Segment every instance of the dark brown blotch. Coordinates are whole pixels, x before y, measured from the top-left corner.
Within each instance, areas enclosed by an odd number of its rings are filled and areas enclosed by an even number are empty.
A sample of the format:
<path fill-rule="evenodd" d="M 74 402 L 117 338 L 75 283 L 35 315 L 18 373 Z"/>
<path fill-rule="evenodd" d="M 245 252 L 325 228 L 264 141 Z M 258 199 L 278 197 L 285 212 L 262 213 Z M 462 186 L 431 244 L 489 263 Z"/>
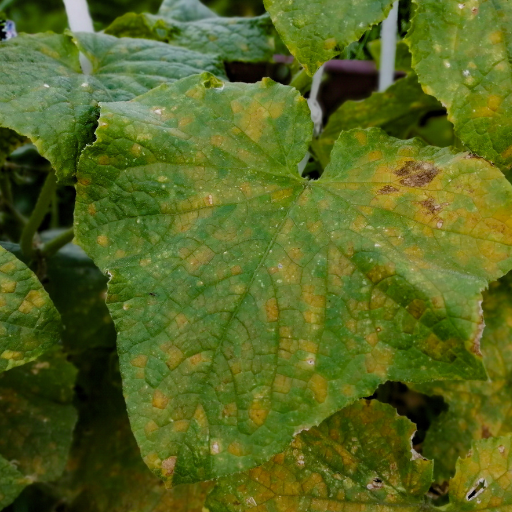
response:
<path fill-rule="evenodd" d="M 443 210 L 443 206 L 445 206 L 447 203 L 442 204 L 442 205 L 436 204 L 432 198 L 429 198 L 419 203 L 429 212 L 434 215 L 438 214 L 439 213 Z"/>
<path fill-rule="evenodd" d="M 390 185 L 387 185 L 378 190 L 378 194 L 386 195 L 387 194 L 391 194 L 400 190 L 396 188 L 395 187 Z"/>
<path fill-rule="evenodd" d="M 440 172 L 434 165 L 428 162 L 424 162 L 408 161 L 400 168 L 394 171 L 394 174 L 403 178 L 400 182 L 402 185 L 410 187 L 422 187 L 430 183 Z"/>

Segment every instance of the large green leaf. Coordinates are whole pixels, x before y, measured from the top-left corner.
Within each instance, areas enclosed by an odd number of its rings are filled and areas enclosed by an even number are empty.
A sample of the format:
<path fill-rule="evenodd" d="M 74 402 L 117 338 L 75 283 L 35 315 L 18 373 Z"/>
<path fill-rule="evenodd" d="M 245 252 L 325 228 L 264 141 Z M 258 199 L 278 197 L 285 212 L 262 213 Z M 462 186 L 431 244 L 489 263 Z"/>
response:
<path fill-rule="evenodd" d="M 374 401 L 359 401 L 326 420 L 319 426 L 298 435 L 287 450 L 276 456 L 269 462 L 248 472 L 220 480 L 208 498 L 207 505 L 211 512 L 239 512 L 255 509 L 259 512 L 290 511 L 298 512 L 360 510 L 371 512 L 399 509 L 408 512 L 428 509 L 424 496 L 432 482 L 432 462 L 423 459 L 412 449 L 411 439 L 416 427 L 407 419 L 399 416 L 391 406 Z"/>
<path fill-rule="evenodd" d="M 304 158 L 313 132 L 307 103 L 294 89 L 266 80 L 257 84 L 229 84 L 205 74 L 158 88 L 130 102 L 103 104 L 96 142 L 85 150 L 81 159 L 75 220 L 77 239 L 101 269 L 110 275 L 108 305 L 116 325 L 124 386 L 132 427 L 147 464 L 160 476 L 175 483 L 207 479 L 253 467 L 282 450 L 298 430 L 312 426 L 358 398 L 370 395 L 384 380 L 411 381 L 462 378 L 485 378 L 478 347 L 482 328 L 481 290 L 512 266 L 511 186 L 497 169 L 481 159 L 425 145 L 419 140 L 395 140 L 378 129 L 344 132 L 335 145 L 330 164 L 317 182 L 299 177 L 296 166 Z"/>
<path fill-rule="evenodd" d="M 392 6 L 394 0 L 264 0 L 265 7 L 270 14 L 273 22 L 283 41 L 291 52 L 304 67 L 308 74 L 312 75 L 323 63 L 338 56 L 345 46 L 359 39 L 371 26 L 380 22 L 384 19 Z"/>
<path fill-rule="evenodd" d="M 75 173 L 77 161 L 83 148 L 94 140 L 94 131 L 98 114 L 98 101 L 125 101 L 145 92 L 162 83 L 167 83 L 205 70 L 224 77 L 224 72 L 220 59 L 153 41 L 126 38 L 120 39 L 102 34 L 77 34 L 73 36 L 45 33 L 34 35 L 23 35 L 0 44 L 0 124 L 30 138 L 43 156 L 47 158 L 55 169 L 60 180 L 70 181 Z M 79 49 L 91 60 L 93 65 L 93 75 L 83 75 L 79 63 Z"/>
<path fill-rule="evenodd" d="M 408 39 L 413 58 L 413 65 L 426 92 L 438 98 L 447 108 L 450 120 L 454 123 L 456 134 L 469 149 L 495 163 L 507 171 L 512 164 L 512 85 L 510 57 L 512 53 L 512 3 L 506 0 L 483 1 L 479 0 L 458 1 L 415 0 L 417 7 Z"/>
<path fill-rule="evenodd" d="M 77 415 L 72 403 L 76 370 L 61 353 L 53 351 L 34 362 L 0 375 L 0 430 L 3 434 L 0 438 L 0 504 L 6 506 L 27 485 L 34 482 L 48 482 L 57 479 L 64 469 L 67 459 Z"/>
<path fill-rule="evenodd" d="M 430 112 L 443 109 L 442 105 L 434 98 L 424 93 L 421 88 L 415 75 L 411 75 L 396 82 L 384 92 L 373 93 L 369 98 L 361 101 L 347 101 L 331 115 L 325 128 L 318 139 L 314 140 L 312 146 L 314 152 L 319 159 L 323 166 L 327 165 L 333 145 L 343 130 L 349 130 L 355 128 L 382 127 L 390 135 L 400 138 L 406 138 L 413 126 L 417 125 L 423 116 Z"/>
<path fill-rule="evenodd" d="M 450 484 L 450 504 L 442 510 L 448 512 L 463 512 L 467 511 L 498 512 L 511 510 L 512 504 L 511 476 L 512 471 L 512 436 L 499 437 L 475 442 L 467 458 L 458 460 L 456 473 Z"/>
<path fill-rule="evenodd" d="M 512 411 L 510 405 L 512 393 L 512 299 L 511 278 L 508 277 L 491 285 L 489 292 L 485 294 L 483 306 L 486 325 L 482 340 L 482 349 L 485 366 L 490 379 L 485 382 L 472 381 L 468 382 L 441 382 L 416 386 L 421 392 L 433 395 L 442 395 L 449 406 L 449 410 L 437 418 L 428 430 L 424 445 L 424 454 L 430 458 L 435 458 L 435 475 L 440 480 L 446 480 L 453 475 L 457 458 L 466 454 L 474 440 L 501 435 L 512 432 Z"/>
<path fill-rule="evenodd" d="M 48 295 L 37 278 L 31 270 L 11 253 L 0 247 L 0 372 L 19 366 L 34 360 L 59 341 L 61 329 L 61 321 L 60 316 Z"/>
<path fill-rule="evenodd" d="M 273 26 L 268 15 L 250 18 L 220 17 L 197 0 L 170 0 L 163 3 L 157 15 L 128 13 L 115 20 L 105 31 L 109 34 L 119 36 L 138 37 L 156 40 L 202 52 L 219 55 L 226 61 L 256 62 L 269 61 L 275 52 L 275 46 Z"/>

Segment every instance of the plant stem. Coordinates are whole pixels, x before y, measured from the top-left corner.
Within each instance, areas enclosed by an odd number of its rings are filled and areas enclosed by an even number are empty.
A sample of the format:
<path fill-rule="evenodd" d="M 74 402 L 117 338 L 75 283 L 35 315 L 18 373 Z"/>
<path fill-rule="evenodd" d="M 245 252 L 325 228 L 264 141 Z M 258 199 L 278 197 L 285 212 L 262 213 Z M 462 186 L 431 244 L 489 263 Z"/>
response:
<path fill-rule="evenodd" d="M 34 254 L 33 242 L 34 236 L 44 219 L 48 211 L 53 195 L 54 190 L 56 186 L 56 178 L 55 171 L 52 170 L 48 175 L 44 184 L 33 211 L 21 234 L 20 244 L 23 255 L 30 260 L 33 258 Z"/>
<path fill-rule="evenodd" d="M 51 257 L 63 247 L 74 239 L 74 231 L 73 227 L 71 227 L 50 241 L 44 244 L 41 250 L 42 256 L 47 257 Z"/>
<path fill-rule="evenodd" d="M 382 22 L 381 43 L 381 56 L 379 76 L 379 91 L 385 91 L 394 81 L 395 65 L 398 25 L 398 1 L 395 1 L 391 10 L 387 18 Z"/>
<path fill-rule="evenodd" d="M 55 229 L 53 228 L 58 228 L 59 224 L 59 205 L 57 193 L 56 188 L 53 193 L 51 204 L 51 215 L 50 228 Z"/>
<path fill-rule="evenodd" d="M 69 27 L 72 32 L 87 32 L 91 33 L 94 32 L 93 22 L 87 4 L 87 0 L 63 0 L 67 14 Z M 91 63 L 83 53 L 80 53 L 80 63 L 84 74 L 91 74 L 93 68 Z"/>
<path fill-rule="evenodd" d="M 295 88 L 303 95 L 309 91 L 311 87 L 312 83 L 312 77 L 309 76 L 304 69 L 302 69 L 294 75 L 289 85 Z"/>

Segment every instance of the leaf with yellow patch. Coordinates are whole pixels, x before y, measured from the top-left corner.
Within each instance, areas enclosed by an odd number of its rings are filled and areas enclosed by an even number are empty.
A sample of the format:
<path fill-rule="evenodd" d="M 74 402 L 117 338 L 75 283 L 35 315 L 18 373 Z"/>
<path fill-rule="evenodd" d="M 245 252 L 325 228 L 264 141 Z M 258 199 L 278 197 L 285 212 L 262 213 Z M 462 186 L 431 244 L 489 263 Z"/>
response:
<path fill-rule="evenodd" d="M 482 327 L 481 290 L 512 267 L 512 188 L 500 171 L 481 159 L 446 148 L 427 147 L 420 140 L 397 140 L 378 129 L 344 131 L 334 146 L 329 166 L 316 182 L 298 176 L 297 165 L 303 158 L 313 135 L 308 103 L 293 89 L 267 80 L 256 84 L 229 84 L 205 74 L 160 87 L 129 102 L 103 104 L 96 142 L 85 150 L 81 159 L 75 216 L 77 240 L 110 278 L 107 302 L 116 326 L 124 390 L 132 426 L 146 463 L 157 475 L 175 483 L 205 480 L 254 467 L 284 449 L 297 431 L 316 424 L 358 398 L 368 396 L 385 380 L 421 382 L 444 379 L 486 378 L 477 348 Z M 143 147 L 137 157 L 129 153 L 135 143 Z"/>
<path fill-rule="evenodd" d="M 209 496 L 206 505 L 210 512 L 240 512 L 254 510 L 261 512 L 271 512 L 283 510 L 299 512 L 320 511 L 362 510 L 372 512 L 392 510 L 396 507 L 405 512 L 413 512 L 430 509 L 424 495 L 429 489 L 432 479 L 432 462 L 424 459 L 412 449 L 411 438 L 416 428 L 407 418 L 399 417 L 391 406 L 363 399 L 326 420 L 319 426 L 299 434 L 287 449 L 262 466 L 232 477 L 220 479 Z"/>
<path fill-rule="evenodd" d="M 24 487 L 35 482 L 51 482 L 60 476 L 67 461 L 77 414 L 72 404 L 76 374 L 76 370 L 63 354 L 57 351 L 52 351 L 33 362 L 0 375 L 0 453 L 0 504 L 7 506 Z M 16 483 L 9 493 L 4 492 L 4 487 Z M 3 458 L 10 462 L 11 468 L 7 465 L 2 465 Z"/>
<path fill-rule="evenodd" d="M 441 510 L 448 512 L 468 512 L 472 511 L 493 512 L 509 510 L 512 506 L 512 488 L 511 484 L 512 462 L 512 436 L 507 436 L 481 440 L 474 443 L 471 451 L 466 458 L 457 460 L 455 476 L 450 482 L 449 504 Z"/>
<path fill-rule="evenodd" d="M 19 366 L 34 360 L 58 342 L 60 338 L 61 326 L 61 318 L 50 298 L 33 272 L 10 252 L 0 246 L 0 372 Z"/>
<path fill-rule="evenodd" d="M 82 390 L 82 399 L 79 403 L 79 418 L 74 437 L 74 441 L 66 471 L 61 479 L 52 484 L 52 493 L 58 496 L 69 512 L 202 512 L 207 492 L 213 487 L 210 483 L 184 484 L 169 490 L 148 469 L 140 457 L 140 453 L 130 428 L 122 392 L 116 353 L 99 349 L 91 349 L 77 358 L 80 368 L 78 383 Z"/>
<path fill-rule="evenodd" d="M 442 395 L 450 409 L 438 417 L 429 428 L 425 439 L 423 452 L 426 456 L 435 460 L 435 476 L 440 481 L 448 480 L 454 474 L 457 458 L 465 455 L 470 448 L 472 442 L 484 438 L 500 436 L 512 432 L 512 411 L 510 406 L 512 379 L 512 279 L 508 276 L 498 282 L 491 284 L 489 291 L 484 294 L 483 308 L 486 325 L 481 344 L 483 359 L 489 377 L 488 381 L 450 382 L 440 382 L 413 386 L 420 391 L 432 395 Z"/>
<path fill-rule="evenodd" d="M 412 64 L 426 92 L 438 98 L 447 109 L 450 121 L 454 124 L 456 136 L 472 151 L 500 166 L 506 172 L 512 166 L 512 81 L 511 66 L 512 44 L 512 3 L 507 0 L 484 1 L 480 0 L 452 1 L 424 0 L 414 0 L 416 11 L 407 40 L 412 54 Z"/>
<path fill-rule="evenodd" d="M 325 62 L 338 56 L 346 45 L 358 40 L 371 26 L 383 21 L 393 4 L 393 0 L 346 0 L 342 1 L 334 0 L 264 0 L 265 5 L 280 36 L 290 51 L 304 67 L 307 73 L 311 75 Z"/>

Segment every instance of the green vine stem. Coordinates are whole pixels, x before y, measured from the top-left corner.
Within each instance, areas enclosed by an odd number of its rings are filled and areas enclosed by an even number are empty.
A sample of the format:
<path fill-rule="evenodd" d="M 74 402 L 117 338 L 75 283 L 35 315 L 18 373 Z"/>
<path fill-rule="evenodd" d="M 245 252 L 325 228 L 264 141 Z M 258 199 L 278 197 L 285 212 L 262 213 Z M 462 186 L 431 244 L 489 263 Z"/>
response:
<path fill-rule="evenodd" d="M 60 249 L 73 240 L 74 236 L 74 230 L 72 227 L 62 232 L 60 235 L 59 235 L 50 241 L 44 244 L 41 250 L 41 255 L 44 257 L 50 257 L 57 253 Z"/>
<path fill-rule="evenodd" d="M 42 189 L 33 211 L 29 219 L 22 232 L 20 242 L 21 249 L 23 254 L 27 259 L 32 260 L 34 256 L 33 238 L 44 219 L 48 211 L 56 185 L 56 177 L 55 172 L 53 169 L 48 175 Z"/>

